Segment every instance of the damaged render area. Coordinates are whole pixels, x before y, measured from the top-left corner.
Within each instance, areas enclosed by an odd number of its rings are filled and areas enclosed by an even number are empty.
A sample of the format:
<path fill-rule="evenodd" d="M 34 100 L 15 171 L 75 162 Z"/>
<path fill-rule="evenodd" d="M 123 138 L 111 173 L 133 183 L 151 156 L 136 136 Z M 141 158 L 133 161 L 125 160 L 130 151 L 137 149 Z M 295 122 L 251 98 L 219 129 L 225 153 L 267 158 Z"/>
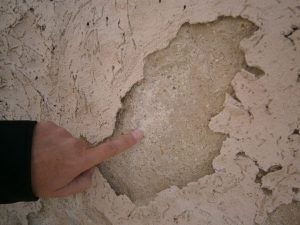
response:
<path fill-rule="evenodd" d="M 244 64 L 244 55 L 238 46 L 242 39 L 250 36 L 258 28 L 253 24 L 243 19 L 223 18 L 212 23 L 192 25 L 186 24 L 181 27 L 176 37 L 167 48 L 152 54 L 145 59 L 144 74 L 144 79 L 127 94 L 123 102 L 124 106 L 119 115 L 116 131 L 116 136 L 127 131 L 134 127 L 138 127 L 145 131 L 146 137 L 144 141 L 132 150 L 101 164 L 101 171 L 112 186 L 119 193 L 125 194 L 138 203 L 142 203 L 154 197 L 156 193 L 174 185 L 181 187 L 206 175 L 213 173 L 212 160 L 218 155 L 226 135 L 211 131 L 208 125 L 210 119 L 222 110 L 226 92 L 232 94 L 230 83 L 236 73 L 242 69 Z"/>
<path fill-rule="evenodd" d="M 66 128 L 75 136 L 85 138 L 93 144 L 137 126 L 145 130 L 146 137 L 142 143 L 131 151 L 103 164 L 95 174 L 92 188 L 85 192 L 61 199 L 41 199 L 37 202 L 0 205 L 0 224 L 25 225 L 74 224 L 94 225 L 198 224 L 231 225 L 281 224 L 294 225 L 299 219 L 300 177 L 300 4 L 298 0 L 273 1 L 214 0 L 210 1 L 198 0 L 176 1 L 120 0 L 32 1 L 4 1 L 0 2 L 0 119 L 22 119 L 51 120 Z"/>

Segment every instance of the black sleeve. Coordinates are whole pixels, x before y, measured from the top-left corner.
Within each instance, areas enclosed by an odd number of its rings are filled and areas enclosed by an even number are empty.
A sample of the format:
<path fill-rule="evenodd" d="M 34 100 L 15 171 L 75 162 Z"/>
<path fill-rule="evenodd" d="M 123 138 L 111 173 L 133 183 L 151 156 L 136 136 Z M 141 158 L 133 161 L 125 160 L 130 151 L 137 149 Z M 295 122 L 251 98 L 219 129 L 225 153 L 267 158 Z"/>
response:
<path fill-rule="evenodd" d="M 32 194 L 31 176 L 31 155 L 32 139 L 34 128 L 37 122 L 33 121 L 0 121 L 0 191 L 0 204 L 7 203 L 12 203 L 20 201 L 33 201 L 39 199 Z"/>

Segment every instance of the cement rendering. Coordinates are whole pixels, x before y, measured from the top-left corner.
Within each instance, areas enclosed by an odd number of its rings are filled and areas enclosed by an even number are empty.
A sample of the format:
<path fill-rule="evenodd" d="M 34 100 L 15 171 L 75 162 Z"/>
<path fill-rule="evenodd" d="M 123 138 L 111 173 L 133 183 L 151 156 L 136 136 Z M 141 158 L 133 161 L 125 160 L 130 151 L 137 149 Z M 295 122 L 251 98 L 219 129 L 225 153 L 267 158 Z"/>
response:
<path fill-rule="evenodd" d="M 206 175 L 213 173 L 212 160 L 218 155 L 225 138 L 224 134 L 212 132 L 208 126 L 210 119 L 222 110 L 225 97 L 225 93 L 232 93 L 230 83 L 237 72 L 241 70 L 244 64 L 244 56 L 239 47 L 240 40 L 253 34 L 256 29 L 255 25 L 241 19 L 224 18 L 215 22 L 202 25 L 192 25 L 186 24 L 181 27 L 176 37 L 167 48 L 154 53 L 145 58 L 144 79 L 131 90 L 125 97 L 122 110 L 119 115 L 115 132 L 116 136 L 133 127 L 138 127 L 145 131 L 146 137 L 142 143 L 131 151 L 125 153 L 101 165 L 101 171 L 115 190 L 119 193 L 125 194 L 137 203 L 145 202 L 153 197 L 156 193 L 174 185 L 181 187 Z"/>
<path fill-rule="evenodd" d="M 201 119 L 209 119 L 208 128 L 198 128 L 210 133 L 206 137 L 217 139 L 215 147 L 206 147 L 212 153 L 211 157 L 194 156 L 197 162 L 190 165 L 188 173 L 166 182 L 158 188 L 154 185 L 149 193 L 133 196 L 143 184 L 144 177 L 136 185 L 130 182 L 131 177 L 119 177 L 127 180 L 128 189 L 122 191 L 105 172 L 96 171 L 93 187 L 84 193 L 62 199 L 42 199 L 34 203 L 20 203 L 0 206 L 0 224 L 44 225 L 49 224 L 111 224 L 115 225 L 170 224 L 250 224 L 274 224 L 284 217 L 286 224 L 295 224 L 299 217 L 300 181 L 300 2 L 296 0 L 267 0 L 263 1 L 227 0 L 148 1 L 144 0 L 134 1 L 125 0 L 107 1 L 86 0 L 72 1 L 4 1 L 0 4 L 0 119 L 24 119 L 51 120 L 65 127 L 77 137 L 83 136 L 92 143 L 98 143 L 115 133 L 131 128 L 131 123 L 145 129 L 146 139 L 130 153 L 134 157 L 157 156 L 157 149 L 143 155 L 143 149 L 149 148 L 151 139 L 157 141 L 153 146 L 171 144 L 171 139 L 154 134 L 163 123 L 151 122 L 150 118 L 157 118 L 147 108 L 152 106 L 138 100 L 151 99 L 151 94 L 159 94 L 165 84 L 169 97 L 162 95 L 153 106 L 163 106 L 158 110 L 169 120 L 174 120 L 179 112 L 193 121 L 190 126 L 191 134 L 200 124 Z M 210 46 L 197 39 L 193 44 L 184 31 L 194 32 L 199 27 L 219 26 L 227 21 L 232 21 L 223 26 L 225 34 L 235 33 L 232 43 L 235 47 L 226 50 L 226 54 L 235 51 L 234 58 L 224 55 L 224 59 L 237 63 L 226 73 L 220 72 L 210 58 L 201 55 L 205 48 L 215 47 L 218 58 L 225 42 L 217 41 L 222 36 L 213 34 L 214 28 L 204 34 L 214 38 Z M 220 100 L 207 92 L 187 85 L 203 84 L 196 75 L 208 76 L 210 68 L 202 65 L 211 65 L 213 84 L 223 86 L 220 90 Z M 168 159 L 160 158 L 167 178 L 173 168 L 186 170 L 186 153 L 181 160 L 182 166 L 174 161 L 176 157 L 181 157 L 180 148 L 172 155 L 170 148 L 165 148 Z M 185 100 L 180 94 L 193 94 L 195 102 L 190 109 L 195 113 L 199 112 L 199 117 L 186 115 L 183 109 L 173 110 L 177 103 Z M 196 143 L 190 149 L 191 155 L 197 152 L 195 146 L 203 144 L 200 138 L 188 135 L 182 145 Z M 207 95 L 206 104 L 216 104 L 216 111 L 206 114 L 200 99 L 203 94 Z M 194 76 L 197 81 L 188 84 L 175 73 L 180 71 L 182 76 Z M 184 130 L 167 127 L 165 131 L 181 136 Z M 138 109 L 130 121 L 130 109 L 143 104 L 146 108 Z M 159 73 L 169 71 L 175 80 L 168 81 Z M 132 162 L 125 154 L 120 156 L 119 163 Z M 190 59 L 192 67 L 185 67 L 178 62 Z M 222 84 L 216 73 L 227 77 Z M 239 28 L 240 23 L 246 24 L 244 34 Z M 135 96 L 143 87 L 148 93 Z M 102 165 L 114 167 L 113 160 Z M 144 109 L 149 120 L 141 118 Z M 160 182 L 160 176 L 154 176 L 151 180 Z M 150 166 L 136 165 L 147 171 Z M 178 45 L 172 51 L 172 44 L 178 40 Z M 195 169 L 211 167 L 203 172 Z M 173 141 L 178 147 L 179 138 Z M 191 103 L 187 99 L 185 109 Z M 210 98 L 214 98 L 217 103 L 212 103 Z M 124 99 L 123 114 L 121 99 Z M 201 57 L 208 62 L 201 63 Z M 122 195 L 117 195 L 113 187 Z M 155 86 L 151 82 L 161 83 Z M 230 81 L 232 88 L 227 88 Z"/>

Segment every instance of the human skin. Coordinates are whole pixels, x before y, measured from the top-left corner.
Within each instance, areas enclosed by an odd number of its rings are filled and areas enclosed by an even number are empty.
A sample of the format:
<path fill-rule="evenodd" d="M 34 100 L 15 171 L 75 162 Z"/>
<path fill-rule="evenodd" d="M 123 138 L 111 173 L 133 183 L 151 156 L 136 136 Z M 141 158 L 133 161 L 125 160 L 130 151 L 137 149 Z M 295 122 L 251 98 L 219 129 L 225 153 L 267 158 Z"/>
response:
<path fill-rule="evenodd" d="M 31 168 L 32 184 L 33 193 L 38 197 L 61 197 L 84 191 L 90 187 L 92 183 L 92 176 L 97 165 L 106 160 L 130 148 L 143 138 L 143 131 L 136 129 L 127 134 L 120 136 L 113 140 L 111 140 L 97 146 L 91 147 L 89 144 L 82 140 L 74 137 L 65 129 L 52 122 L 38 122 L 34 130 L 33 136 Z"/>

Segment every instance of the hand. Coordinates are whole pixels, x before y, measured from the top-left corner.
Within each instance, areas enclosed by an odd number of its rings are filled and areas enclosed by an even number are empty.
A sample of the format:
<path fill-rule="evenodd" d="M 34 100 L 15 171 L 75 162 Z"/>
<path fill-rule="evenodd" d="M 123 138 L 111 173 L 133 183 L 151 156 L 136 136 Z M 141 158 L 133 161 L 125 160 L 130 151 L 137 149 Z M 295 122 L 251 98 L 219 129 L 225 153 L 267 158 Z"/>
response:
<path fill-rule="evenodd" d="M 134 130 L 130 133 L 119 137 L 114 140 L 101 144 L 95 147 L 89 147 L 87 143 L 82 140 L 75 138 L 65 129 L 51 122 L 38 122 L 33 133 L 32 155 L 31 168 L 33 193 L 38 197 L 60 197 L 69 195 L 83 191 L 91 186 L 92 182 L 92 177 L 95 167 L 103 161 L 108 159 L 124 151 L 134 145 L 143 138 L 143 132 L 139 130 Z"/>

